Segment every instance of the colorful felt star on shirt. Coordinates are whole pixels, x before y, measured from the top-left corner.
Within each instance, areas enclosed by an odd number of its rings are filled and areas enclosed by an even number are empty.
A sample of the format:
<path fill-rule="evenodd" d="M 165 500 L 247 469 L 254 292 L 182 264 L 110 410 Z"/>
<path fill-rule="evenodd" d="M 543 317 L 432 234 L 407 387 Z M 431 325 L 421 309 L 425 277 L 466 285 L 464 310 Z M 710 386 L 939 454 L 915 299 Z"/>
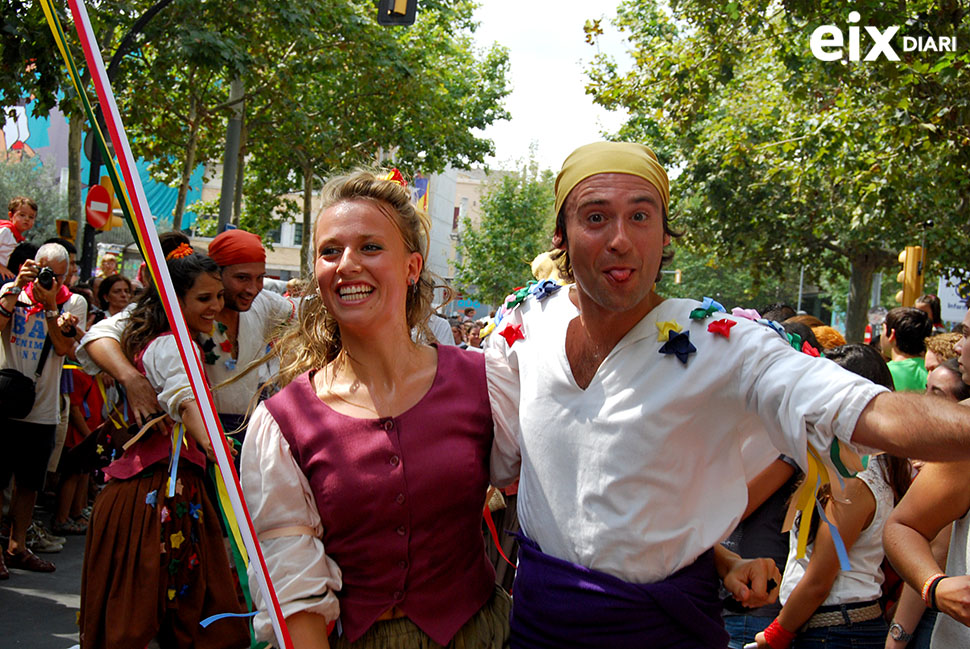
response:
<path fill-rule="evenodd" d="M 730 338 L 730 329 L 738 323 L 736 321 L 725 318 L 711 322 L 708 326 L 708 331 L 712 333 L 719 334 L 726 338 Z"/>
<path fill-rule="evenodd" d="M 524 340 L 525 336 L 522 332 L 522 324 L 518 324 L 514 325 L 507 325 L 499 334 L 504 337 L 510 347 L 518 340 Z"/>
<path fill-rule="evenodd" d="M 689 339 L 689 332 L 677 333 L 669 337 L 668 341 L 660 348 L 659 352 L 665 354 L 674 354 L 682 363 L 686 364 L 689 355 L 697 351 Z"/>
<path fill-rule="evenodd" d="M 813 357 L 820 357 L 820 352 L 807 341 L 803 341 L 801 348 L 801 351 L 806 354 Z"/>
<path fill-rule="evenodd" d="M 178 531 L 170 536 L 170 543 L 173 549 L 179 549 L 181 545 L 185 540 L 185 538 L 182 532 Z"/>
<path fill-rule="evenodd" d="M 150 491 L 146 494 L 145 503 L 152 506 L 154 508 L 157 503 L 157 490 Z"/>
<path fill-rule="evenodd" d="M 788 340 L 788 336 L 783 326 L 779 323 L 775 321 L 762 318 L 756 320 L 757 323 L 772 329 L 777 333 L 784 339 Z"/>
<path fill-rule="evenodd" d="M 199 563 L 198 556 L 196 553 L 192 553 L 188 560 L 188 566 L 190 570 L 191 570 L 197 567 Z"/>
<path fill-rule="evenodd" d="M 562 287 L 551 279 L 545 279 L 532 286 L 530 290 L 537 300 L 543 300 L 557 291 Z"/>
<path fill-rule="evenodd" d="M 227 339 L 218 344 L 222 351 L 228 353 L 232 351 L 233 345 L 231 341 Z"/>
<path fill-rule="evenodd" d="M 160 512 L 160 519 L 162 523 L 169 521 L 171 517 L 169 510 L 167 506 L 163 506 Z"/>
<path fill-rule="evenodd" d="M 675 321 L 663 321 L 655 323 L 659 331 L 658 337 L 658 341 L 668 341 L 670 338 L 670 333 L 672 332 L 676 333 L 681 331 L 682 327 Z"/>
<path fill-rule="evenodd" d="M 789 343 L 792 348 L 800 351 L 802 346 L 802 339 L 800 335 L 796 333 L 787 333 L 787 338 Z"/>
<path fill-rule="evenodd" d="M 176 478 L 176 483 L 175 492 L 180 495 L 183 493 L 184 487 L 184 486 L 180 478 Z"/>
<path fill-rule="evenodd" d="M 716 312 L 721 312 L 725 311 L 723 305 L 709 297 L 704 297 L 701 306 L 691 311 L 690 316 L 691 319 L 703 319 L 711 315 Z"/>
<path fill-rule="evenodd" d="M 189 505 L 189 514 L 195 519 L 200 519 L 201 515 L 201 503 L 197 504 L 191 503 Z"/>
<path fill-rule="evenodd" d="M 759 313 L 754 309 L 746 309 L 738 307 L 734 307 L 731 312 L 733 316 L 753 320 L 757 320 L 761 317 Z"/>
<path fill-rule="evenodd" d="M 493 321 L 488 323 L 485 327 L 481 329 L 480 334 L 479 334 L 481 338 L 485 338 L 496 328 L 497 322 Z"/>
<path fill-rule="evenodd" d="M 230 371 L 235 371 L 237 364 L 237 360 L 233 358 L 228 358 L 224 363 L 225 367 Z"/>

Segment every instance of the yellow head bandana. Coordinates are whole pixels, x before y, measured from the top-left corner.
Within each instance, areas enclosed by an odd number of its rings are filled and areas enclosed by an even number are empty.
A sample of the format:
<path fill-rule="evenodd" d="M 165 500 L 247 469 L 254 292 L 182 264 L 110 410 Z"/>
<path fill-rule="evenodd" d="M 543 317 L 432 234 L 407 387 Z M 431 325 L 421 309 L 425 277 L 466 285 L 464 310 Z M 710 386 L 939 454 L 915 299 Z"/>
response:
<path fill-rule="evenodd" d="M 567 157 L 556 180 L 555 187 L 556 198 L 555 211 L 557 215 L 572 189 L 583 180 L 594 175 L 606 173 L 621 173 L 641 177 L 654 185 L 661 195 L 664 211 L 668 213 L 669 195 L 669 182 L 665 171 L 653 151 L 644 145 L 636 143 L 610 142 L 595 142 L 578 148 Z"/>

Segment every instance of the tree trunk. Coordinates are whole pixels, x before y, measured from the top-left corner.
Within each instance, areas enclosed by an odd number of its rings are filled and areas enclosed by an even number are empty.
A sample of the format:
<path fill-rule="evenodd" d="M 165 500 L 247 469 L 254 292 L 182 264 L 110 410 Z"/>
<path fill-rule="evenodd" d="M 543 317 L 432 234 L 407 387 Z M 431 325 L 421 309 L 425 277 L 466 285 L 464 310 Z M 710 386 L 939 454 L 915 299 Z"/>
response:
<path fill-rule="evenodd" d="M 240 222 L 243 197 L 243 186 L 245 174 L 245 161 L 247 150 L 247 138 L 248 130 L 245 115 L 243 115 L 242 126 L 240 134 L 240 144 L 238 156 L 237 173 L 236 181 L 234 190 L 233 213 L 231 222 L 238 227 Z"/>
<path fill-rule="evenodd" d="M 85 120 L 79 116 L 69 117 L 68 162 L 68 218 L 77 224 L 77 232 L 75 244 L 78 250 L 82 249 L 83 232 L 86 221 L 81 198 L 81 153 L 83 142 Z"/>
<path fill-rule="evenodd" d="M 310 265 L 309 261 L 310 239 L 310 226 L 312 206 L 313 174 L 312 166 L 306 165 L 304 169 L 303 223 L 301 225 L 303 234 L 301 244 L 300 257 L 301 277 L 306 278 L 310 277 Z"/>
<path fill-rule="evenodd" d="M 200 129 L 197 111 L 197 99 L 191 98 L 189 117 L 190 129 L 189 140 L 178 191 L 177 200 L 173 213 L 173 231 L 180 231 L 182 227 L 181 223 L 191 176 L 194 169 Z"/>
<path fill-rule="evenodd" d="M 851 270 L 846 322 L 846 341 L 852 343 L 859 343 L 863 341 L 865 328 L 868 323 L 867 317 L 870 301 L 870 295 L 873 275 L 879 264 L 879 253 L 863 252 L 850 257 Z"/>

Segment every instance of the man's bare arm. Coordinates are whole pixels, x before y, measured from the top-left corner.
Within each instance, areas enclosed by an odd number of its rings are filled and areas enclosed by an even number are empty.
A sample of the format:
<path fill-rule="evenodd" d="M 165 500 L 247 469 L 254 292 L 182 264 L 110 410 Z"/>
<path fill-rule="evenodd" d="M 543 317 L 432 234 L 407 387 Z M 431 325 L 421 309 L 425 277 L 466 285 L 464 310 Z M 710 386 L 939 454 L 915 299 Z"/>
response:
<path fill-rule="evenodd" d="M 134 367 L 124 354 L 119 342 L 112 338 L 106 337 L 86 342 L 85 349 L 92 361 L 124 387 L 127 397 L 130 411 L 140 426 L 151 414 L 161 411 L 156 393 L 147 378 Z"/>
<path fill-rule="evenodd" d="M 878 395 L 867 404 L 857 421 L 852 437 L 852 442 L 873 448 L 877 448 L 898 456 L 934 461 L 970 460 L 970 410 L 946 399 L 913 393 L 886 393 Z"/>

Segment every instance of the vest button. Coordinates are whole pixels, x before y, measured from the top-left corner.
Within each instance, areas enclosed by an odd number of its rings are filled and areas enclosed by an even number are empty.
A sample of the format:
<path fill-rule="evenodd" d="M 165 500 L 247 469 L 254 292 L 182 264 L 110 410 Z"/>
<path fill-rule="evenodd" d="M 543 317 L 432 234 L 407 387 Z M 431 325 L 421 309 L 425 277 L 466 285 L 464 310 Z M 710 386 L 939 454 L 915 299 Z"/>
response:
<path fill-rule="evenodd" d="M 393 594 L 393 598 L 396 600 L 402 600 L 404 595 L 405 594 L 401 591 L 395 591 Z"/>
<path fill-rule="evenodd" d="M 404 493 L 400 493 L 395 497 L 395 502 L 400 505 L 404 505 L 406 498 Z"/>
<path fill-rule="evenodd" d="M 384 422 L 384 426 L 385 430 L 390 431 L 394 426 L 393 420 L 388 419 Z"/>
<path fill-rule="evenodd" d="M 403 570 L 407 568 L 407 562 L 402 560 L 398 563 L 398 567 Z"/>
<path fill-rule="evenodd" d="M 405 526 L 401 526 L 396 529 L 397 533 L 401 536 L 405 536 L 407 532 L 406 528 Z"/>
<path fill-rule="evenodd" d="M 395 455 L 394 455 L 390 457 L 389 461 L 392 466 L 397 466 L 400 464 L 400 460 L 399 456 Z"/>

